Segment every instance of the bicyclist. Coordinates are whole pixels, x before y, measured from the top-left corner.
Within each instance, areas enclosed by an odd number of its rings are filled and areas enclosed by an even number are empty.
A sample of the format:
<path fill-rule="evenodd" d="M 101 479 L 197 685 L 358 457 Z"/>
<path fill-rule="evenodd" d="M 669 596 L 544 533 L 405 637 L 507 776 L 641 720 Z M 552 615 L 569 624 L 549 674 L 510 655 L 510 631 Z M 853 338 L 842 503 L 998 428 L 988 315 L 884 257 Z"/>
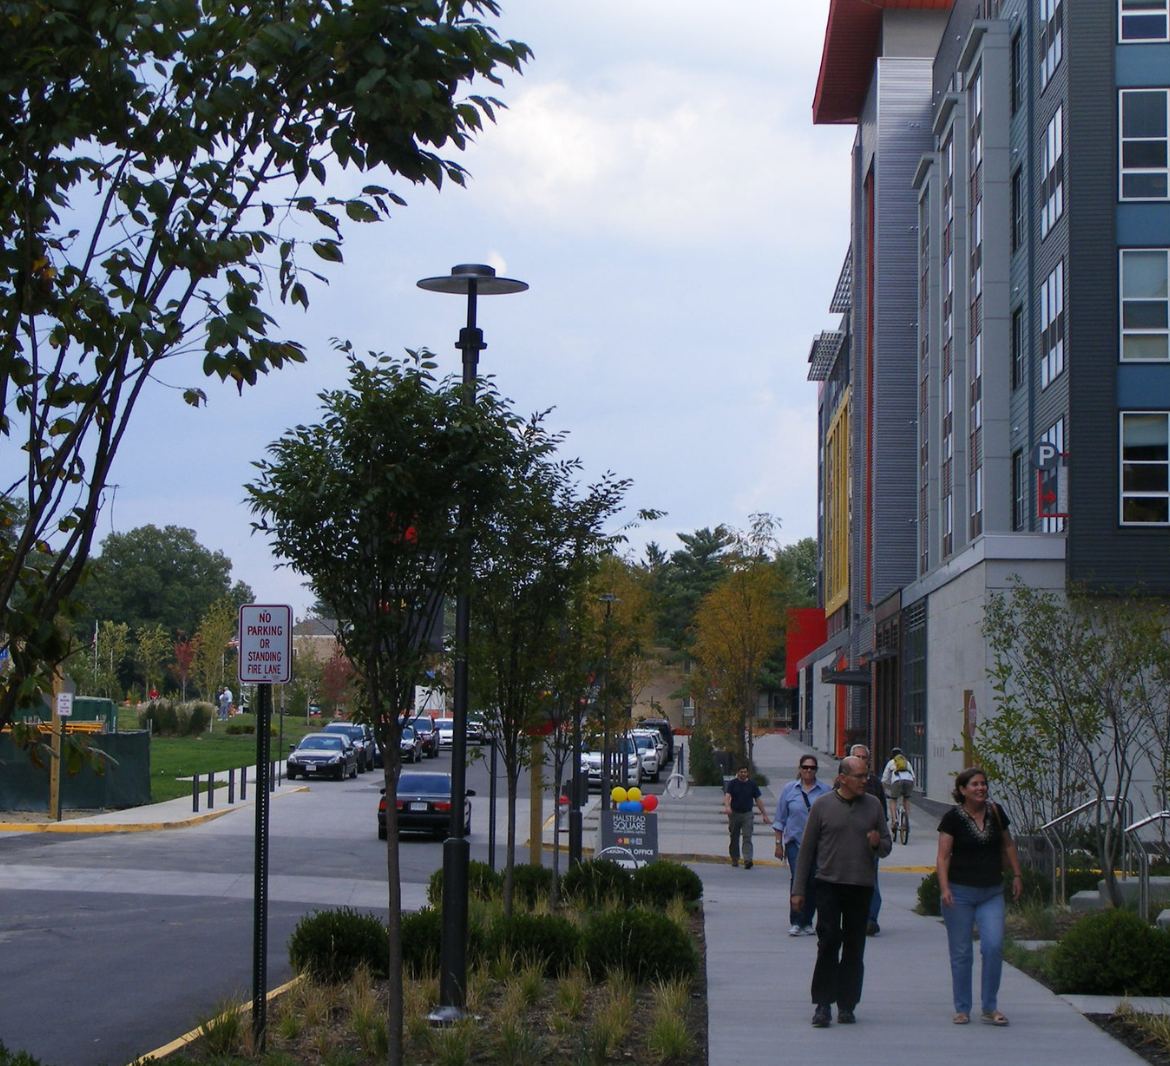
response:
<path fill-rule="evenodd" d="M 897 804 L 900 796 L 907 823 L 909 818 L 909 800 L 915 781 L 915 776 L 907 758 L 900 747 L 894 747 L 881 776 L 881 782 L 885 789 L 890 807 L 890 822 L 892 827 L 897 824 Z"/>

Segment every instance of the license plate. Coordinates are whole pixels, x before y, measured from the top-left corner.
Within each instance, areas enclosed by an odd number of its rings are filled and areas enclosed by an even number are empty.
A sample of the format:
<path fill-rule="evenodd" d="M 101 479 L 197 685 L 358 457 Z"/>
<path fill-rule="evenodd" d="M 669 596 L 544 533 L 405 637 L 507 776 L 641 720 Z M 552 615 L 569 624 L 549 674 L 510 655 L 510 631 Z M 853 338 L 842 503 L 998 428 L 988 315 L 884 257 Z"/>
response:
<path fill-rule="evenodd" d="M 425 802 L 413 802 L 409 804 L 409 809 L 412 811 L 426 811 L 429 805 Z"/>

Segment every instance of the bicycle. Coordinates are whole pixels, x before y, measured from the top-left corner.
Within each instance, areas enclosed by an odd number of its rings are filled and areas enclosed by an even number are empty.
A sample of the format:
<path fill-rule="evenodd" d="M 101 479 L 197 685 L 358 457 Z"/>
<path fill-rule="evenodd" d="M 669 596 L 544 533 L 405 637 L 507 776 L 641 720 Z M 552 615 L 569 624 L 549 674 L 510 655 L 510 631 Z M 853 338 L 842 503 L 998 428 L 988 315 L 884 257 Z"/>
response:
<path fill-rule="evenodd" d="M 891 836 L 896 843 L 899 840 L 904 845 L 908 843 L 909 830 L 909 824 L 908 815 L 904 807 L 898 805 L 895 810 L 895 817 L 891 827 Z"/>

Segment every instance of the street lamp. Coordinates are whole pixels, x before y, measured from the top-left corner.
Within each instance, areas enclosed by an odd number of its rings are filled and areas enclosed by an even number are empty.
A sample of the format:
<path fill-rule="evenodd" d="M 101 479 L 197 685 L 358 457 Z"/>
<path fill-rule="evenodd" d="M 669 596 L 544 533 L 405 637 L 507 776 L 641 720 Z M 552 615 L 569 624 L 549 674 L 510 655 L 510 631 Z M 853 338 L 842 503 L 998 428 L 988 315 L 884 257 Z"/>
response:
<path fill-rule="evenodd" d="M 467 650 L 470 626 L 469 592 L 471 560 L 470 545 L 465 546 L 457 567 L 459 585 L 456 602 L 456 658 L 454 663 L 451 792 L 451 815 L 448 837 L 444 840 L 439 1005 L 428 1017 L 433 1024 L 453 1024 L 466 1014 L 469 852 L 463 821 L 466 787 L 468 688 Z M 467 402 L 474 403 L 479 352 L 485 348 L 482 332 L 476 325 L 477 296 L 517 293 L 529 289 L 523 281 L 497 277 L 493 267 L 479 264 L 464 264 L 453 267 L 450 275 L 423 279 L 416 283 L 423 290 L 467 296 L 467 325 L 461 330 L 456 347 L 462 351 L 463 384 L 468 387 Z M 459 516 L 460 526 L 465 529 L 471 518 L 465 506 Z"/>

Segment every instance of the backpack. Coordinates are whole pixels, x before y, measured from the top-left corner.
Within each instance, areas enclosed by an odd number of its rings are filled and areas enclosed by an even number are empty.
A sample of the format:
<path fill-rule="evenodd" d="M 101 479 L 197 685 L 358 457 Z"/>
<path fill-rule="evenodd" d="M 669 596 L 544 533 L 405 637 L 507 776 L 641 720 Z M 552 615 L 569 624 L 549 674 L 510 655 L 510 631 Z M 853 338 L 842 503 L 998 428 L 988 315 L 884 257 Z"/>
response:
<path fill-rule="evenodd" d="M 906 758 L 903 754 L 899 754 L 894 757 L 894 767 L 897 772 L 905 772 L 908 768 L 908 763 Z"/>

